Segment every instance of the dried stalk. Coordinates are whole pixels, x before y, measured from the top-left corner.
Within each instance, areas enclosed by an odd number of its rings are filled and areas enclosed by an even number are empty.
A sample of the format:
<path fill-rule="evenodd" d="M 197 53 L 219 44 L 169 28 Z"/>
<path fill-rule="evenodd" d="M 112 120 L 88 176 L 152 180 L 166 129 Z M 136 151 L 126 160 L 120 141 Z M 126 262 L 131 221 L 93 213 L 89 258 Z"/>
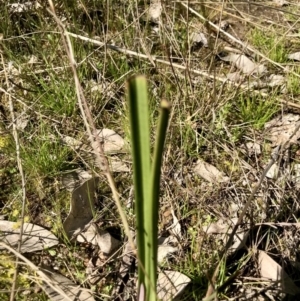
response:
<path fill-rule="evenodd" d="M 52 280 L 39 268 L 35 265 L 29 260 L 21 254 L 15 250 L 13 248 L 2 242 L 0 242 L 0 245 L 1 249 L 4 248 L 15 255 L 17 259 L 21 259 L 26 265 L 39 275 L 41 280 L 51 287 L 54 291 L 58 293 L 61 297 L 66 298 L 63 300 L 74 301 L 73 297 L 72 300 L 58 285 L 54 284 Z"/>
<path fill-rule="evenodd" d="M 282 153 L 283 153 L 288 149 L 290 142 L 293 137 L 300 129 L 300 123 L 296 128 L 293 133 L 290 137 L 288 141 L 286 141 L 283 145 L 279 145 L 275 151 L 275 153 L 264 170 L 260 178 L 258 183 L 253 190 L 250 195 L 236 223 L 233 228 L 232 232 L 230 234 L 226 244 L 223 251 L 220 255 L 219 263 L 215 269 L 212 277 L 210 280 L 210 284 L 207 290 L 206 298 L 209 298 L 215 291 L 214 284 L 216 283 L 216 279 L 218 275 L 221 264 L 225 257 L 227 252 L 232 245 L 232 242 L 236 232 L 241 224 L 244 217 L 245 217 L 246 213 L 250 206 L 256 194 L 260 188 L 264 179 L 266 178 L 266 175 L 272 166 L 278 159 Z"/>
<path fill-rule="evenodd" d="M 134 251 L 135 247 L 130 231 L 129 226 L 120 201 L 119 194 L 116 187 L 112 174 L 110 170 L 108 161 L 106 157 L 98 134 L 89 108 L 83 92 L 83 90 L 79 80 L 76 67 L 76 63 L 70 38 L 67 33 L 66 29 L 60 19 L 56 15 L 54 6 L 52 0 L 48 0 L 51 9 L 47 9 L 50 14 L 52 15 L 59 27 L 62 35 L 62 40 L 69 59 L 75 83 L 77 99 L 78 104 L 80 108 L 81 113 L 89 138 L 92 147 L 95 155 L 97 164 L 101 169 L 108 181 L 110 187 L 122 221 L 126 235 L 127 235 L 129 242 L 132 246 Z M 92 143 L 95 141 L 97 143 Z"/>
<path fill-rule="evenodd" d="M 20 146 L 18 133 L 16 124 L 16 120 L 14 112 L 14 108 L 12 100 L 11 94 L 5 94 L 5 96 L 8 96 L 9 108 L 10 113 L 12 122 L 12 130 L 15 143 L 17 163 L 22 185 L 22 199 L 21 218 L 20 233 L 17 248 L 17 252 L 20 253 L 21 248 L 23 231 L 24 225 L 25 207 L 26 203 L 26 193 L 25 178 L 23 169 L 22 160 L 20 154 Z M 16 257 L 15 269 L 12 282 L 12 287 L 10 297 L 10 301 L 14 301 L 15 297 L 15 293 L 18 273 L 19 265 L 19 259 L 20 258 Z M 1 55 L 1 59 L 3 67 L 7 89 L 9 88 L 9 81 L 7 72 L 2 54 Z"/>
<path fill-rule="evenodd" d="M 151 62 L 160 63 L 178 69 L 186 71 L 193 74 L 200 75 L 213 80 L 217 80 L 220 82 L 235 86 L 236 88 L 240 88 L 244 91 L 248 91 L 253 88 L 246 84 L 241 84 L 233 82 L 226 78 L 217 76 L 200 70 L 192 69 L 184 65 L 182 65 L 161 59 L 155 56 L 151 56 Z M 93 44 L 101 47 L 105 47 L 112 50 L 128 55 L 140 58 L 149 60 L 149 56 L 141 53 L 138 53 L 134 51 L 118 47 L 114 45 L 106 44 L 100 41 L 92 39 L 79 35 L 69 32 L 65 32 L 65 34 Z M 300 108 L 300 105 L 286 100 L 279 98 L 277 100 L 281 103 L 286 105 L 290 107 Z M 252 92 L 263 97 L 268 97 L 269 95 L 268 93 L 262 92 L 258 90 L 254 90 L 250 92 Z"/>

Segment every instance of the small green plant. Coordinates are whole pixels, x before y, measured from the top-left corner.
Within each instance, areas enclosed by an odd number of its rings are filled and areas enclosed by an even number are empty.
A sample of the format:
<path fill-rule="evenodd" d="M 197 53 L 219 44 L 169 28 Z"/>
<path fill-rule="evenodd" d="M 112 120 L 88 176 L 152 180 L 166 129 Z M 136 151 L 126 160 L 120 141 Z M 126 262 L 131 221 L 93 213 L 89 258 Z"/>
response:
<path fill-rule="evenodd" d="M 131 78 L 128 82 L 129 119 L 130 123 L 134 178 L 135 204 L 137 231 L 137 239 L 139 266 L 138 269 L 138 290 L 139 300 L 155 301 L 157 299 L 156 294 L 157 266 L 158 230 L 159 191 L 163 149 L 168 125 L 169 109 L 168 101 L 161 101 L 161 111 L 159 119 L 153 157 L 151 163 L 150 146 L 150 132 L 148 106 L 147 85 L 146 79 L 142 76 Z"/>
<path fill-rule="evenodd" d="M 284 41 L 281 40 L 281 36 L 278 35 L 278 33 L 270 33 L 266 34 L 266 32 L 256 28 L 251 31 L 251 40 L 254 46 L 258 48 L 263 53 L 269 57 L 272 60 L 279 63 L 285 62 L 287 58 L 287 53 L 285 49 Z"/>
<path fill-rule="evenodd" d="M 299 79 L 297 76 L 291 73 L 291 74 L 288 75 L 287 84 L 287 88 L 288 92 L 295 96 L 299 94 L 300 94 Z M 300 70 L 299 68 L 295 67 L 293 71 L 299 74 Z"/>
<path fill-rule="evenodd" d="M 263 99 L 258 99 L 247 97 L 246 95 L 242 95 L 238 103 L 239 116 L 244 123 L 250 123 L 254 128 L 258 130 L 262 128 L 267 121 L 270 120 L 273 115 L 278 111 L 278 107 L 274 99 L 267 100 Z"/>

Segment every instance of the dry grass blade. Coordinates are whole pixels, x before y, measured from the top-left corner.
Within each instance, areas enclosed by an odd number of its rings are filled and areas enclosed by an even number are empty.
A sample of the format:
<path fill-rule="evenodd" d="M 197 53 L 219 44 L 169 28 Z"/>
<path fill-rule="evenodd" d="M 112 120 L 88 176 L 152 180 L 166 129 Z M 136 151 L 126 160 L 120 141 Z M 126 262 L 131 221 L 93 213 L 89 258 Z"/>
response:
<path fill-rule="evenodd" d="M 238 39 L 237 39 L 228 33 L 218 26 L 211 22 L 205 18 L 200 14 L 196 11 L 184 3 L 181 2 L 181 5 L 201 19 L 206 22 L 215 29 L 225 35 L 232 40 L 242 46 L 243 49 L 246 49 L 259 56 L 265 60 L 285 71 L 291 73 L 297 77 L 300 77 L 300 75 L 294 72 L 292 72 L 286 69 L 285 67 L 278 63 L 272 60 L 257 50 L 247 45 Z"/>
<path fill-rule="evenodd" d="M 289 142 L 300 129 L 300 123 L 294 131 L 289 140 L 285 142 L 282 146 L 278 146 L 272 158 L 264 170 L 260 178 L 258 183 L 253 190 L 250 195 L 239 217 L 237 222 L 234 226 L 223 251 L 220 256 L 220 260 L 215 269 L 212 277 L 206 294 L 206 298 L 209 298 L 215 291 L 215 284 L 216 280 L 221 264 L 225 257 L 227 252 L 231 246 L 235 235 L 245 216 L 247 211 L 249 208 L 255 196 L 262 184 L 264 179 L 265 179 L 268 172 L 272 166 L 285 151 L 289 146 Z"/>
<path fill-rule="evenodd" d="M 270 94 L 263 92 L 259 90 L 252 90 L 251 86 L 244 84 L 239 84 L 233 81 L 231 81 L 227 78 L 218 76 L 215 74 L 210 74 L 206 72 L 199 70 L 193 69 L 188 66 L 181 65 L 177 63 L 172 62 L 161 59 L 151 55 L 151 61 L 169 66 L 178 69 L 186 71 L 192 74 L 199 75 L 203 76 L 210 79 L 216 80 L 223 83 L 227 83 L 228 85 L 232 85 L 242 90 L 243 91 L 247 91 L 251 90 L 252 93 L 263 96 L 264 97 L 268 97 Z M 101 47 L 105 47 L 112 50 L 128 55 L 149 60 L 149 56 L 144 54 L 135 52 L 131 50 L 118 47 L 114 45 L 106 44 L 100 41 L 75 34 L 70 32 L 66 32 L 65 35 L 74 37 L 87 42 Z M 279 103 L 282 103 L 286 105 L 291 107 L 300 108 L 300 105 L 286 100 L 285 99 L 277 98 Z"/>
<path fill-rule="evenodd" d="M 158 237 L 158 272 L 174 269 L 192 280 L 179 299 L 199 301 L 204 299 L 210 284 L 209 300 L 223 299 L 243 301 L 261 299 L 264 293 L 270 299 L 280 299 L 279 294 L 284 294 L 275 280 L 262 279 L 259 268 L 259 250 L 266 252 L 282 267 L 297 286 L 300 273 L 298 264 L 300 236 L 299 207 L 300 181 L 300 130 L 289 139 L 300 122 L 299 50 L 300 6 L 292 0 L 283 8 L 277 6 L 273 0 L 265 3 L 254 1 L 167 2 L 159 0 L 143 1 L 93 1 L 89 0 L 56 2 L 52 0 L 37 8 L 33 5 L 25 10 L 18 4 L 1 5 L 0 42 L 3 59 L 0 80 L 0 241 L 17 251 L 22 213 L 22 183 L 18 167 L 13 129 L 17 130 L 26 190 L 25 222 L 23 226 L 20 252 L 45 274 L 48 267 L 71 280 L 70 286 L 89 293 L 96 299 L 147 299 L 147 286 L 142 286 L 138 295 L 136 270 L 142 261 L 137 244 L 136 209 L 137 198 L 133 178 L 133 166 L 141 166 L 133 162 L 131 138 L 132 134 L 126 86 L 130 77 L 140 74 L 147 78 L 149 133 L 150 146 L 155 140 L 161 99 L 170 99 L 172 107 L 161 171 L 157 235 L 150 229 L 150 239 Z M 52 299 L 38 286 L 44 280 L 20 259 L 16 270 L 16 254 L 0 248 L 0 300 L 32 301 Z M 133 251 L 124 215 L 128 222 L 135 245 Z M 272 264 L 263 259 L 261 267 L 268 273 Z M 121 245 L 126 249 L 122 256 L 114 249 Z M 239 229 L 229 238 L 236 223 Z M 13 105 L 14 118 L 11 117 L 10 100 Z M 56 285 L 72 298 L 60 283 Z M 237 223 L 242 212 L 242 223 Z M 60 301 L 67 299 L 59 294 Z"/>
<path fill-rule="evenodd" d="M 7 249 L 8 251 L 12 253 L 19 259 L 20 259 L 27 264 L 27 266 L 33 270 L 40 278 L 43 281 L 56 292 L 65 299 L 63 300 L 74 301 L 70 297 L 66 295 L 66 294 L 60 287 L 55 284 L 53 284 L 50 278 L 35 265 L 25 257 L 9 246 L 1 242 L 0 243 L 0 247 L 3 248 Z"/>
<path fill-rule="evenodd" d="M 21 222 L 20 231 L 18 244 L 17 251 L 20 253 L 22 243 L 22 239 L 24 223 L 25 210 L 26 200 L 26 193 L 25 178 L 23 169 L 22 160 L 20 154 L 20 146 L 18 133 L 17 128 L 16 120 L 14 112 L 14 108 L 11 96 L 12 95 L 8 94 L 9 107 L 13 129 L 13 135 L 15 143 L 16 149 L 16 154 L 19 173 L 21 178 L 22 186 L 22 201 Z M 12 284 L 12 288 L 10 297 L 10 301 L 13 301 L 15 292 L 17 278 L 18 272 L 18 256 L 16 259 L 16 266 L 13 278 Z M 1 59 L 4 71 L 7 88 L 8 88 L 10 84 L 9 83 L 8 76 L 4 62 L 2 54 L 1 55 Z"/>
<path fill-rule="evenodd" d="M 112 191 L 114 199 L 116 204 L 127 236 L 134 250 L 134 243 L 132 238 L 130 234 L 130 231 L 127 220 L 122 208 L 118 192 L 112 175 L 110 171 L 109 164 L 105 156 L 103 148 L 99 137 L 89 108 L 86 100 L 77 74 L 76 65 L 76 61 L 75 61 L 71 43 L 70 38 L 64 26 L 56 14 L 52 0 L 49 0 L 50 9 L 48 11 L 53 17 L 57 23 L 61 31 L 63 43 L 69 59 L 72 70 L 75 83 L 77 99 L 84 122 L 91 144 L 94 149 L 95 154 L 98 166 L 100 166 L 107 179 Z"/>

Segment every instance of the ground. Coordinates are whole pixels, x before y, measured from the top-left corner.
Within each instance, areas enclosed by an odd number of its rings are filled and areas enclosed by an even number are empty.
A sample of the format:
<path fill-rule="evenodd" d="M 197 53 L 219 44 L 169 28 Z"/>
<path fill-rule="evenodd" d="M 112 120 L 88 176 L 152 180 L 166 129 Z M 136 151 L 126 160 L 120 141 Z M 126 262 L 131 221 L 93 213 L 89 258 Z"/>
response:
<path fill-rule="evenodd" d="M 297 179 L 297 167 L 299 163 L 299 144 L 297 138 L 291 143 L 276 139 L 287 129 L 275 124 L 279 129 L 274 135 L 268 125 L 269 120 L 290 116 L 290 124 L 296 125 L 300 106 L 299 91 L 299 59 L 291 59 L 289 55 L 299 51 L 299 25 L 300 7 L 298 1 L 290 1 L 283 4 L 278 1 L 214 2 L 185 3 L 162 1 L 160 10 L 156 11 L 152 1 L 96 1 L 85 0 L 78 2 L 61 1 L 55 5 L 57 17 L 68 31 L 74 34 L 71 38 L 79 79 L 96 127 L 110 129 L 123 138 L 126 146 L 111 157 L 121 159 L 129 171 L 112 172 L 130 228 L 135 229 L 130 134 L 126 96 L 126 80 L 135 74 L 144 74 L 148 80 L 150 120 L 153 142 L 161 98 L 168 100 L 172 106 L 162 170 L 159 230 L 160 234 L 169 235 L 169 228 L 173 221 L 172 209 L 181 226 L 181 240 L 177 243 L 178 251 L 169 256 L 162 265 L 162 269 L 178 271 L 192 279 L 181 300 L 203 300 L 212 281 L 217 290 L 218 300 L 297 300 L 297 289 L 279 289 L 263 278 L 264 270 L 283 269 L 295 286 L 299 285 L 299 185 Z M 71 193 L 67 191 L 62 179 L 68 172 L 81 169 L 100 173 L 100 180 L 96 190 L 95 213 L 94 219 L 99 227 L 106 230 L 124 246 L 127 238 L 107 180 L 97 167 L 88 148 L 89 142 L 76 94 L 75 83 L 59 26 L 48 10 L 48 4 L 35 2 L 28 6 L 17 5 L 13 0 L 0 4 L 0 52 L 1 58 L 0 81 L 0 207 L 2 219 L 17 222 L 23 214 L 26 221 L 46 228 L 56 235 L 60 242 L 56 247 L 24 255 L 38 266 L 46 263 L 76 283 L 93 290 L 95 299 L 116 298 L 115 285 L 118 277 L 122 256 L 101 259 L 97 248 L 88 243 L 70 243 L 63 234 L 62 225 L 70 210 Z M 49 300 L 39 289 L 29 267 L 23 266 L 17 279 L 16 300 Z M 231 223 L 240 216 L 241 220 L 238 230 L 247 235 L 244 245 L 224 255 L 226 238 L 221 230 L 210 231 L 208 226 Z M 2 300 L 9 300 L 14 267 L 14 257 L 3 251 L 0 262 L 0 295 Z M 91 258 L 98 262 L 100 281 L 92 285 L 87 281 L 86 268 Z M 197 167 L 203 160 L 222 174 L 222 179 L 208 179 Z M 265 66 L 264 73 L 237 63 L 232 55 L 242 54 L 258 67 Z M 263 173 L 279 147 L 277 176 Z M 18 147 L 25 180 L 25 212 L 22 213 L 22 200 L 24 193 L 16 151 Z M 68 142 L 65 137 L 71 137 L 85 144 L 77 148 Z M 272 84 L 273 75 L 280 76 L 280 84 Z M 12 111 L 18 121 L 14 134 Z M 212 276 L 220 262 L 217 277 Z M 247 204 L 246 215 L 240 215 Z M 261 259 L 266 252 L 268 259 Z"/>

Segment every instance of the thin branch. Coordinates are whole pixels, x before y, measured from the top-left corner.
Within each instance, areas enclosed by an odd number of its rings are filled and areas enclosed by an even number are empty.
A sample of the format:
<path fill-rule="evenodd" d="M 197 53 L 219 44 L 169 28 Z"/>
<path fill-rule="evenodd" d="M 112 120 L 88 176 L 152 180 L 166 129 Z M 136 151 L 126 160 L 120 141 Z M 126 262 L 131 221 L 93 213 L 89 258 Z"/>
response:
<path fill-rule="evenodd" d="M 129 226 L 120 201 L 119 194 L 116 187 L 112 174 L 110 170 L 108 161 L 104 153 L 103 147 L 96 129 L 91 113 L 84 95 L 82 87 L 79 80 L 76 67 L 76 63 L 70 38 L 70 36 L 67 32 L 66 29 L 60 19 L 56 15 L 54 6 L 52 1 L 48 0 L 51 9 L 47 9 L 49 13 L 53 16 L 61 31 L 63 44 L 68 56 L 73 74 L 76 90 L 77 100 L 81 113 L 89 138 L 90 142 L 95 154 L 98 167 L 102 170 L 108 181 L 110 187 L 118 210 L 124 227 L 125 232 L 131 245 L 133 250 L 135 250 L 135 245 L 131 236 Z M 92 143 L 95 141 L 97 143 Z"/>
<path fill-rule="evenodd" d="M 254 87 L 252 87 L 246 84 L 241 84 L 231 81 L 226 78 L 217 76 L 200 70 L 192 69 L 187 66 L 171 62 L 158 58 L 155 56 L 151 56 L 152 61 L 156 63 L 160 63 L 178 69 L 186 71 L 198 75 L 200 75 L 213 80 L 217 80 L 220 82 L 235 86 L 243 91 L 248 91 Z M 92 39 L 79 35 L 66 31 L 65 35 L 71 36 L 92 44 L 119 52 L 127 55 L 145 59 L 149 60 L 149 56 L 141 53 L 138 53 L 134 51 L 126 49 L 113 45 L 104 43 L 100 41 Z M 286 100 L 285 99 L 277 98 L 279 102 L 288 106 L 296 108 L 300 108 L 300 105 Z M 268 93 L 262 92 L 258 90 L 252 90 L 252 92 L 263 97 L 268 97 L 269 95 Z"/>
<path fill-rule="evenodd" d="M 0 245 L 1 249 L 5 248 L 16 256 L 16 258 L 20 259 L 30 268 L 40 276 L 41 280 L 51 287 L 52 289 L 64 298 L 66 298 L 63 300 L 74 301 L 74 299 L 69 297 L 57 284 L 53 283 L 53 281 L 39 268 L 35 265 L 29 260 L 21 254 L 15 250 L 13 248 L 2 242 L 0 242 Z"/>
<path fill-rule="evenodd" d="M 240 40 L 236 38 L 212 22 L 208 20 L 196 11 L 181 1 L 181 5 L 198 17 L 202 20 L 206 22 L 212 27 L 219 33 L 220 32 L 233 41 L 249 51 L 259 56 L 265 60 L 287 72 L 291 73 L 299 78 L 300 78 L 300 75 L 295 72 L 286 69 L 285 67 L 269 58 L 262 53 L 252 47 L 247 45 Z"/>
<path fill-rule="evenodd" d="M 207 298 L 212 295 L 215 291 L 214 284 L 218 275 L 221 264 L 224 259 L 227 252 L 231 246 L 234 236 L 242 222 L 242 221 L 254 198 L 256 194 L 262 185 L 263 181 L 266 177 L 266 175 L 274 163 L 278 160 L 279 156 L 287 150 L 290 144 L 290 142 L 293 137 L 300 129 L 300 123 L 295 129 L 291 136 L 289 138 L 283 145 L 279 145 L 275 151 L 275 153 L 264 170 L 260 178 L 258 183 L 253 190 L 250 195 L 239 216 L 238 220 L 234 226 L 232 231 L 230 234 L 223 251 L 220 255 L 219 263 L 218 264 L 214 271 L 214 273 L 209 286 L 207 290 L 206 297 Z"/>

